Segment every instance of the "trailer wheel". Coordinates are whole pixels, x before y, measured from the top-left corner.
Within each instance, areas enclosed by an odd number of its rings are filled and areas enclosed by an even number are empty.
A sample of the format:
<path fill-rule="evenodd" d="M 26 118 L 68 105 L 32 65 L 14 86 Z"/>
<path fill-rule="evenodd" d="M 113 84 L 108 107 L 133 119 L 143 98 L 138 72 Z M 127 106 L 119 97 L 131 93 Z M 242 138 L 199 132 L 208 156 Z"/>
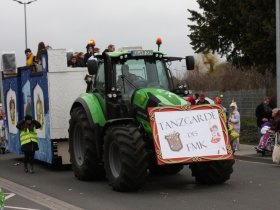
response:
<path fill-rule="evenodd" d="M 88 180 L 99 179 L 105 177 L 105 173 L 104 169 L 99 160 L 97 156 L 96 141 L 93 128 L 91 129 L 86 113 L 82 107 L 76 107 L 71 113 L 71 118 L 69 122 L 70 126 L 68 131 L 69 133 L 69 145 L 70 159 L 74 173 L 77 178 L 81 180 Z"/>
<path fill-rule="evenodd" d="M 229 179 L 231 174 L 233 171 L 233 165 L 235 161 L 233 160 L 218 160 L 220 161 L 201 162 L 197 163 L 193 163 L 189 166 L 192 172 L 192 176 L 194 176 L 197 182 L 203 184 L 209 184 L 207 185 L 214 184 L 219 184 L 223 183 Z"/>
<path fill-rule="evenodd" d="M 144 143 L 143 138 L 138 128 L 133 125 L 129 124 L 130 125 L 124 125 L 114 126 L 108 129 L 106 133 L 105 139 L 104 150 L 104 161 L 106 173 L 108 179 L 110 184 L 114 190 L 119 191 L 135 191 L 139 189 L 144 185 L 146 181 L 148 164 L 147 159 L 147 154 Z"/>

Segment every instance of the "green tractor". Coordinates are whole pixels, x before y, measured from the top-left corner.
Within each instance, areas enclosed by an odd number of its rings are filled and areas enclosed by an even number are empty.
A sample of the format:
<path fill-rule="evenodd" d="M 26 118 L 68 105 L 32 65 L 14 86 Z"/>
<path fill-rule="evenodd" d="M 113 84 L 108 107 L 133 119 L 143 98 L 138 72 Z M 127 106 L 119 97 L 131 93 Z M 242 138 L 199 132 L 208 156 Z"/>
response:
<path fill-rule="evenodd" d="M 148 173 L 155 174 L 175 174 L 183 169 L 184 164 L 177 164 L 157 165 L 152 133 L 147 108 L 162 106 L 188 106 L 188 102 L 181 96 L 185 91 L 183 86 L 179 89 L 174 87 L 171 72 L 168 68 L 170 61 L 186 60 L 187 69 L 191 70 L 194 66 L 194 60 L 192 56 L 187 56 L 186 58 L 166 57 L 162 52 L 149 50 L 134 50 L 130 51 L 104 53 L 96 56 L 96 60 L 88 61 L 89 74 L 93 77 L 92 82 L 88 82 L 87 92 L 80 95 L 73 104 L 70 113 L 71 117 L 69 123 L 69 146 L 70 158 L 75 176 L 81 180 L 89 180 L 107 178 L 114 191 L 134 191 L 139 189 L 145 184 Z M 205 184 L 217 184 L 222 183 L 229 179 L 232 172 L 233 160 L 217 160 L 205 162 L 197 162 L 189 164 L 192 174 L 198 182 Z"/>

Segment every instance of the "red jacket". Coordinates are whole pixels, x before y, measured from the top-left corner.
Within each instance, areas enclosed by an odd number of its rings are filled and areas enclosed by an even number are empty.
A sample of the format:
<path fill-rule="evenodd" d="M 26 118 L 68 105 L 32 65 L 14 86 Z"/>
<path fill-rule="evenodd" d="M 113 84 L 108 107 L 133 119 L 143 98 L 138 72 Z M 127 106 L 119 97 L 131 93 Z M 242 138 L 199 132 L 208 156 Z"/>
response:
<path fill-rule="evenodd" d="M 186 99 L 186 100 L 192 104 L 190 105 L 195 105 L 196 103 L 195 98 L 194 100 L 193 96 L 191 96 Z"/>

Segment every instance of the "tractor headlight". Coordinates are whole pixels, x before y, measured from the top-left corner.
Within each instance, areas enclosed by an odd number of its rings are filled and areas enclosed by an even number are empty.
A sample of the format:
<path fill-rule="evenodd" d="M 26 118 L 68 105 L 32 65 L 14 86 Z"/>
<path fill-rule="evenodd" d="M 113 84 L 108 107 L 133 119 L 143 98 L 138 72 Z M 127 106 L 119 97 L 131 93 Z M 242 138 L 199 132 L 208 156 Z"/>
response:
<path fill-rule="evenodd" d="M 107 98 L 112 98 L 112 94 L 110 93 L 106 95 L 109 97 Z"/>

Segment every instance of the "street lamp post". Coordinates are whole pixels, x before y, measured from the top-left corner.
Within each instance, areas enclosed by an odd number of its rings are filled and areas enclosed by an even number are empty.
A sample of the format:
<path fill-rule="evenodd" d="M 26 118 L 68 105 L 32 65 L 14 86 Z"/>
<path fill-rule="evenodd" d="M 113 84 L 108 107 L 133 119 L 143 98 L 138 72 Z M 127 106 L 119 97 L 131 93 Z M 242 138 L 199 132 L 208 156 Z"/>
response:
<path fill-rule="evenodd" d="M 26 5 L 28 4 L 32 4 L 30 3 L 34 2 L 38 0 L 27 1 L 29 2 L 24 2 L 17 0 L 12 0 L 20 4 L 23 4 L 24 6 L 24 13 L 25 27 L 25 49 L 27 49 L 27 26 L 26 11 Z"/>

